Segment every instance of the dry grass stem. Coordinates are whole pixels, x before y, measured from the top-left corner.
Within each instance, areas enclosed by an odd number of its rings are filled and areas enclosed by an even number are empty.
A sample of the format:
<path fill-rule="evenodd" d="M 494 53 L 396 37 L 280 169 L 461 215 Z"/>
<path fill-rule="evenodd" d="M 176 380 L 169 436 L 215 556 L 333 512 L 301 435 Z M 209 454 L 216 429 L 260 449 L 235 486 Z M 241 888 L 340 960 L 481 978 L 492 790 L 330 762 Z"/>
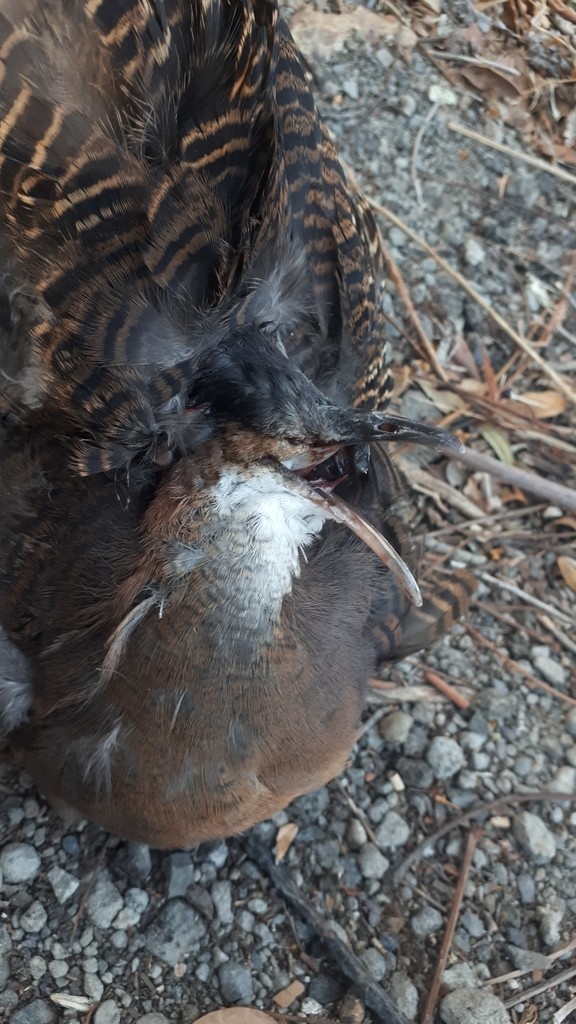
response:
<path fill-rule="evenodd" d="M 576 976 L 576 965 L 573 965 L 547 981 L 543 981 L 524 991 L 516 994 L 505 1001 L 504 1005 L 506 1009 L 510 1009 L 519 1003 L 523 1003 L 527 1000 L 549 990 L 554 988 Z"/>
<path fill-rule="evenodd" d="M 484 135 L 453 121 L 448 121 L 447 126 L 450 130 L 488 147 L 499 151 L 511 157 L 522 161 L 529 165 L 546 172 L 576 187 L 576 176 L 565 170 L 541 159 L 498 142 Z"/>
<path fill-rule="evenodd" d="M 524 603 L 528 604 L 552 616 L 567 625 L 576 626 L 576 619 L 553 606 L 530 594 L 506 580 L 494 576 L 486 572 L 480 573 L 483 581 L 507 591 L 517 597 Z"/>
<path fill-rule="evenodd" d="M 454 895 L 442 941 L 434 974 L 430 985 L 421 1020 L 421 1024 L 431 1024 L 435 1012 L 442 980 L 462 903 L 472 861 L 477 844 L 482 834 L 480 830 L 476 830 L 469 834 Z"/>

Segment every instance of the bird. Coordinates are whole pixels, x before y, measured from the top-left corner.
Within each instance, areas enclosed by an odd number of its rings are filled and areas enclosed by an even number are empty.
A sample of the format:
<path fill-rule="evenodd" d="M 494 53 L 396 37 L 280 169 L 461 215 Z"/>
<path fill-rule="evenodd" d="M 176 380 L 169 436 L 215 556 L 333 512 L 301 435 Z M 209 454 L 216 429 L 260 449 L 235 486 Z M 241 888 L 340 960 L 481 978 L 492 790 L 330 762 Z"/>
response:
<path fill-rule="evenodd" d="M 419 586 L 417 547 L 410 536 L 411 498 L 388 450 L 399 441 L 455 451 L 460 443 L 439 428 L 392 415 L 381 297 L 382 261 L 378 231 L 367 203 L 347 180 L 317 109 L 305 69 L 275 0 L 0 0 L 0 482 L 0 628 L 13 657 L 0 671 L 0 719 L 10 750 L 57 810 L 79 814 L 124 839 L 172 849 L 243 832 L 341 773 L 358 738 L 369 679 L 380 665 L 431 644 L 466 609 L 473 582 L 465 573 Z"/>

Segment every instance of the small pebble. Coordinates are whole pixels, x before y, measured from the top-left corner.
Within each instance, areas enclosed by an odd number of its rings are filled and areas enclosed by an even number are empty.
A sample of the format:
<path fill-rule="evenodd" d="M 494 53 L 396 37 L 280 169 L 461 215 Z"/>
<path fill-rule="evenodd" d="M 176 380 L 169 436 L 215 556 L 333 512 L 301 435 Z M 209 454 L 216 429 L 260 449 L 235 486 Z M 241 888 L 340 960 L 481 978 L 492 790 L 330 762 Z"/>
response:
<path fill-rule="evenodd" d="M 363 876 L 368 879 L 375 879 L 379 880 L 383 878 L 389 869 L 390 863 L 373 843 L 366 843 L 361 850 L 358 856 L 358 863 Z"/>
<path fill-rule="evenodd" d="M 148 926 L 144 934 L 144 944 L 151 954 L 172 966 L 185 960 L 193 949 L 194 945 L 202 939 L 206 933 L 206 925 L 198 913 L 181 899 L 173 899 L 166 904 Z"/>
<path fill-rule="evenodd" d="M 379 845 L 386 849 L 390 848 L 394 849 L 404 845 L 408 840 L 410 836 L 410 828 L 406 821 L 395 811 L 390 811 L 384 818 L 376 832 L 376 838 Z"/>
<path fill-rule="evenodd" d="M 121 1011 L 114 1001 L 110 1000 L 106 1000 L 100 1004 L 94 1015 L 94 1024 L 120 1024 L 121 1018 Z"/>
<path fill-rule="evenodd" d="M 405 1014 L 406 1018 L 410 1021 L 415 1021 L 417 1017 L 419 997 L 418 991 L 413 983 L 405 973 L 401 972 L 395 972 L 391 978 L 389 988 L 389 994 L 393 1002 L 398 1009 Z"/>
<path fill-rule="evenodd" d="M 385 958 L 375 949 L 369 946 L 362 954 L 360 958 L 368 974 L 377 982 L 382 981 L 386 974 L 387 967 Z"/>
<path fill-rule="evenodd" d="M 465 757 L 461 747 L 453 738 L 442 736 L 437 736 L 431 742 L 426 753 L 426 760 L 432 769 L 437 779 L 449 779 L 465 765 Z"/>
<path fill-rule="evenodd" d="M 76 891 L 79 885 L 79 880 L 69 873 L 58 866 L 55 866 L 48 871 L 47 876 L 56 898 L 60 904 L 65 903 Z"/>
<path fill-rule="evenodd" d="M 253 997 L 253 986 L 251 974 L 247 968 L 240 963 L 229 962 L 222 965 L 218 971 L 218 977 L 221 996 L 225 1003 L 232 1004 L 251 1004 Z"/>
<path fill-rule="evenodd" d="M 443 925 L 443 918 L 441 913 L 434 907 L 426 906 L 416 913 L 411 920 L 411 926 L 414 933 L 417 937 L 423 939 L 441 929 Z"/>
<path fill-rule="evenodd" d="M 414 723 L 413 717 L 407 713 L 400 710 L 397 710 L 386 716 L 379 722 L 379 732 L 381 737 L 387 742 L 391 744 L 403 744 L 406 740 L 411 729 Z"/>
<path fill-rule="evenodd" d="M 521 845 L 537 864 L 549 863 L 556 855 L 556 844 L 554 836 L 547 827 L 544 821 L 533 813 L 525 811 L 515 816 L 513 820 L 513 831 L 516 838 Z"/>
<path fill-rule="evenodd" d="M 10 1018 L 10 1024 L 53 1024 L 56 1019 L 56 1007 L 44 1000 L 36 999 L 15 1011 Z"/>
<path fill-rule="evenodd" d="M 106 871 L 100 870 L 96 882 L 86 901 L 86 910 L 91 921 L 100 928 L 105 929 L 109 928 L 117 915 L 123 907 L 123 900 L 118 890 L 111 880 Z"/>
<path fill-rule="evenodd" d="M 366 830 L 361 822 L 356 818 L 352 818 L 347 826 L 346 837 L 350 849 L 355 850 L 361 849 L 367 842 L 368 838 Z"/>
<path fill-rule="evenodd" d="M 40 869 L 40 858 L 34 847 L 24 843 L 15 842 L 5 845 L 0 855 L 0 868 L 3 874 L 5 882 L 11 884 L 21 884 L 31 881 L 36 878 Z"/>
<path fill-rule="evenodd" d="M 534 666 L 547 682 L 554 686 L 561 687 L 566 683 L 567 675 L 566 669 L 554 658 L 549 655 L 551 654 L 543 652 L 536 655 L 533 659 Z"/>
<path fill-rule="evenodd" d="M 511 1019 L 502 1003 L 494 994 L 488 990 L 462 988 L 454 990 L 443 999 L 440 1008 L 441 1020 L 446 1024 L 510 1024 Z"/>
<path fill-rule="evenodd" d="M 27 932 L 39 932 L 45 926 L 47 919 L 47 913 L 42 904 L 38 901 L 34 901 L 21 915 L 20 920 L 20 926 Z"/>

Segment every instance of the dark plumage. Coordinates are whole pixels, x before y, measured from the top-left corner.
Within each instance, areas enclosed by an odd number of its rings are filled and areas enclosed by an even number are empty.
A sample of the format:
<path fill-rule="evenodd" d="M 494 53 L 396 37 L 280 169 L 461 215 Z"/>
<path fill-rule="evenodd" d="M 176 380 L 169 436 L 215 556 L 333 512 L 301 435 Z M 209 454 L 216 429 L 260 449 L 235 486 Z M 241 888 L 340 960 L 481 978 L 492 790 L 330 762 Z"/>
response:
<path fill-rule="evenodd" d="M 0 510 L 0 626 L 26 665 L 0 679 L 0 709 L 13 748 L 47 795 L 124 836 L 164 847 L 187 844 L 245 829 L 341 771 L 356 736 L 368 679 L 381 660 L 397 658 L 430 642 L 465 608 L 470 581 L 457 577 L 419 602 L 401 482 L 381 442 L 402 439 L 450 447 L 446 434 L 380 412 L 388 394 L 377 279 L 381 271 L 376 228 L 362 199 L 353 197 L 316 110 L 297 52 L 272 0 L 0 0 L 0 194 L 3 207 L 0 357 L 0 476 L 5 497 Z"/>

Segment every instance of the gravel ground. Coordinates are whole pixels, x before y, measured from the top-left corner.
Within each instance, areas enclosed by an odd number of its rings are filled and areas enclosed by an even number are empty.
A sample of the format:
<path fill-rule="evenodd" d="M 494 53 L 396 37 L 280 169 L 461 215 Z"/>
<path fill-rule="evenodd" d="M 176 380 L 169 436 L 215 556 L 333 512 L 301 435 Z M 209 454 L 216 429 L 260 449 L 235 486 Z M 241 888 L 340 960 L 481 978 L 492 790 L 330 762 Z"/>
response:
<path fill-rule="evenodd" d="M 576 695 L 574 652 L 543 624 L 539 614 L 493 580 L 500 577 L 572 617 L 552 624 L 574 638 L 574 598 L 554 567 L 573 523 L 559 525 L 559 510 L 539 506 L 491 527 L 461 523 L 455 512 L 419 494 L 417 520 L 437 534 L 427 540 L 429 558 L 468 563 L 485 576 L 469 620 L 496 649 L 490 651 L 459 625 L 426 656 L 410 658 L 387 675 L 406 690 L 402 701 L 393 690 L 372 693 L 366 729 L 345 776 L 254 831 L 269 848 L 282 824 L 295 823 L 299 830 L 283 861 L 305 898 L 331 920 L 334 934 L 352 947 L 373 981 L 382 984 L 409 1021 L 419 1022 L 472 823 L 456 827 L 404 862 L 425 838 L 477 802 L 536 791 L 544 798 L 503 804 L 484 814 L 443 981 L 440 1018 L 446 1024 L 556 1024 L 555 1012 L 576 995 L 575 950 L 550 960 L 576 936 L 576 708 L 531 685 L 498 652 L 566 694 Z M 159 853 L 113 839 L 91 825 L 66 825 L 49 810 L 27 777 L 3 765 L 0 786 L 1 873 L 0 950 L 0 1018 L 15 1024 L 50 1024 L 61 1021 L 97 1024 L 192 1024 L 204 1011 L 239 1003 L 277 1011 L 273 996 L 292 985 L 282 1004 L 299 1018 L 335 1015 L 348 986 L 312 929 L 293 913 L 251 857 L 242 838 L 181 852 Z M 471 280 L 513 325 L 537 314 L 543 286 L 550 291 L 565 275 L 575 235 L 574 190 L 557 179 L 451 133 L 446 126 L 450 117 L 518 148 L 524 141 L 502 126 L 478 94 L 448 89 L 435 67 L 413 48 L 403 54 L 392 41 L 352 37 L 318 57 L 296 16 L 322 110 L 345 158 L 370 196 L 392 207 Z M 400 233 L 381 226 L 425 324 L 446 351 L 462 335 L 475 356 L 486 343 L 495 368 L 506 362 L 512 348 L 464 293 Z M 465 711 L 422 686 L 427 668 L 458 679 L 472 702 Z M 392 290 L 388 296 L 390 347 L 396 363 L 410 362 L 403 308 Z M 402 396 L 401 411 L 431 416 L 433 410 L 419 388 L 411 387 Z M 558 336 L 546 356 L 568 369 L 575 352 L 566 336 Z M 428 116 L 417 162 L 423 204 L 419 206 L 410 167 L 416 138 Z M 50 997 L 57 993 L 85 997 L 78 1010 L 57 1005 Z M 510 982 L 487 986 L 487 980 L 516 970 L 523 974 Z M 549 461 L 548 473 L 570 484 L 566 468 Z M 532 995 L 534 986 L 570 972 L 574 975 Z M 547 386 L 527 369 L 525 386 Z M 453 466 L 449 482 L 461 485 L 466 478 Z M 510 620 L 491 617 L 490 602 Z M 446 101 L 429 114 L 438 95 Z"/>

